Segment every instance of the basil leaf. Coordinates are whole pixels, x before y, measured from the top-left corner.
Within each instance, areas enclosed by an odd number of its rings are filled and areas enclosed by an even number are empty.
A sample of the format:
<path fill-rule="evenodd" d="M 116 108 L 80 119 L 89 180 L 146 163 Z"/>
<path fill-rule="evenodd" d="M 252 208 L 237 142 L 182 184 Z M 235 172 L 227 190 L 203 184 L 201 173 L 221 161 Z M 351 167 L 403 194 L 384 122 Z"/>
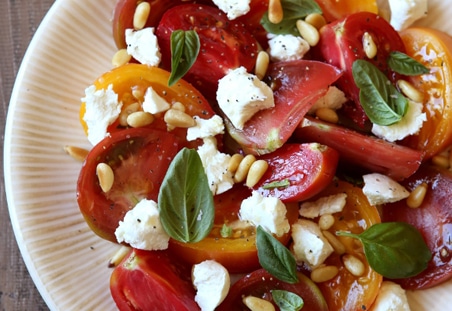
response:
<path fill-rule="evenodd" d="M 415 227 L 407 223 L 401 222 L 387 222 L 373 225 L 361 234 L 356 234 L 340 231 L 335 234 L 339 235 L 353 237 L 359 239 L 363 244 L 365 255 L 371 267 L 377 272 L 389 279 L 405 278 L 414 276 L 426 269 L 432 255 L 421 234 Z"/>
<path fill-rule="evenodd" d="M 220 235 L 224 238 L 227 238 L 232 236 L 232 232 L 233 232 L 232 228 L 228 226 L 225 224 L 224 223 L 220 231 Z"/>
<path fill-rule="evenodd" d="M 390 53 L 388 60 L 388 66 L 394 71 L 400 74 L 410 76 L 414 76 L 423 74 L 431 72 L 430 70 L 422 64 L 417 61 L 409 56 L 401 52 L 395 51 Z"/>
<path fill-rule="evenodd" d="M 376 66 L 369 62 L 364 60 L 356 60 L 352 66 L 352 71 L 354 80 L 360 91 L 359 95 L 361 104 L 366 114 L 373 123 L 385 126 L 396 123 L 402 119 L 408 108 L 408 100 L 393 86 L 389 80 Z"/>
<path fill-rule="evenodd" d="M 171 86 L 184 76 L 189 70 L 195 61 L 199 53 L 200 47 L 200 43 L 198 34 L 193 30 L 175 30 L 171 35 L 171 73 L 169 78 L 168 85 Z"/>
<path fill-rule="evenodd" d="M 260 226 L 258 226 L 256 239 L 259 262 L 264 269 L 277 278 L 282 281 L 293 284 L 299 281 L 297 276 L 296 263 L 295 259 L 289 250 L 268 232 Z"/>
<path fill-rule="evenodd" d="M 289 186 L 290 186 L 290 181 L 287 179 L 283 179 L 285 180 L 276 181 L 269 183 L 263 185 L 262 188 L 265 189 L 266 189 L 285 188 Z"/>
<path fill-rule="evenodd" d="M 315 0 L 282 0 L 281 3 L 283 10 L 283 19 L 279 24 L 274 24 L 269 20 L 268 15 L 268 11 L 264 14 L 261 20 L 261 24 L 267 32 L 274 34 L 292 34 L 298 36 L 300 35 L 296 27 L 296 21 L 300 19 L 304 19 L 308 14 L 315 13 L 322 14 L 322 10 Z"/>
<path fill-rule="evenodd" d="M 295 293 L 283 290 L 271 290 L 272 297 L 274 301 L 281 311 L 298 311 L 302 309 L 304 305 L 304 302 L 302 298 L 296 294 Z"/>
<path fill-rule="evenodd" d="M 198 242 L 207 236 L 210 232 L 213 226 L 215 212 L 214 207 L 213 196 L 208 184 L 208 180 L 200 158 L 196 150 L 183 148 L 175 157 L 171 163 L 161 185 L 158 197 L 158 204 L 162 225 L 169 236 L 176 240 L 183 242 Z"/>

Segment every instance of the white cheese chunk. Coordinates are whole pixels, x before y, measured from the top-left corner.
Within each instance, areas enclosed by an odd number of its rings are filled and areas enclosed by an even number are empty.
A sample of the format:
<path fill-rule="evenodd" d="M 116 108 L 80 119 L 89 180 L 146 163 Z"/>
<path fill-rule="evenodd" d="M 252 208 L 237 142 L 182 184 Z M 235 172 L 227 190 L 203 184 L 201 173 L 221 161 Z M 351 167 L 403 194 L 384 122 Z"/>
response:
<path fill-rule="evenodd" d="M 143 103 L 142 102 L 143 111 L 148 112 L 152 114 L 155 114 L 166 111 L 170 108 L 170 104 L 155 91 L 152 87 L 148 87 L 146 90 Z"/>
<path fill-rule="evenodd" d="M 255 226 L 261 226 L 268 231 L 279 236 L 281 236 L 290 231 L 290 225 L 286 216 L 287 210 L 285 205 L 279 198 L 273 197 L 264 197 L 257 191 L 253 191 L 251 196 L 242 201 L 239 213 L 239 219 L 249 221 Z"/>
<path fill-rule="evenodd" d="M 292 251 L 297 262 L 303 262 L 309 265 L 313 269 L 320 265 L 333 253 L 334 249 L 323 235 L 317 223 L 310 220 L 300 219 L 292 225 L 292 234 L 293 244 Z"/>
<path fill-rule="evenodd" d="M 269 45 L 268 51 L 271 61 L 285 61 L 298 60 L 303 58 L 306 53 L 310 50 L 310 46 L 307 41 L 299 36 L 295 36 L 290 34 L 276 35 L 270 34 L 268 43 Z"/>
<path fill-rule="evenodd" d="M 300 206 L 299 212 L 300 216 L 307 218 L 315 218 L 321 216 L 325 214 L 332 214 L 337 212 L 341 212 L 346 204 L 346 200 L 347 196 L 345 193 L 339 193 L 339 194 L 322 197 L 315 201 L 311 202 L 303 202 Z"/>
<path fill-rule="evenodd" d="M 426 16 L 428 12 L 428 0 L 389 0 L 390 16 L 390 23 L 394 28 L 395 30 L 399 31 L 404 29 L 411 25 L 416 21 L 421 18 Z"/>
<path fill-rule="evenodd" d="M 224 125 L 223 120 L 219 115 L 215 115 L 209 119 L 203 119 L 198 116 L 194 116 L 194 120 L 196 121 L 196 125 L 187 129 L 187 140 L 192 141 L 201 138 L 213 137 L 219 134 L 224 134 Z"/>
<path fill-rule="evenodd" d="M 217 149 L 216 140 L 214 137 L 208 137 L 203 140 L 204 141 L 203 145 L 199 146 L 197 151 L 201 159 L 205 172 L 207 176 L 210 188 L 213 194 L 219 194 L 224 192 L 230 189 L 234 184 L 233 176 L 228 170 L 229 163 L 232 156 L 221 152 Z"/>
<path fill-rule="evenodd" d="M 150 66 L 159 66 L 161 59 L 161 54 L 159 46 L 157 37 L 154 33 L 154 27 L 150 27 L 139 30 L 127 29 L 125 31 L 125 39 L 127 46 L 127 53 L 139 62 Z"/>
<path fill-rule="evenodd" d="M 107 136 L 107 130 L 108 126 L 115 122 L 121 111 L 122 103 L 118 101 L 118 95 L 113 90 L 112 85 L 109 85 L 107 89 L 96 90 L 96 86 L 92 85 L 85 90 L 85 97 L 81 99 L 85 104 L 85 108 L 86 110 L 83 119 L 87 125 L 88 139 L 91 144 L 95 145 Z"/>
<path fill-rule="evenodd" d="M 245 67 L 240 67 L 230 71 L 223 78 L 219 80 L 216 97 L 220 108 L 236 128 L 243 129 L 245 123 L 255 114 L 261 110 L 274 107 L 274 101 L 273 92 L 269 86 L 252 74 L 246 72 Z"/>
<path fill-rule="evenodd" d="M 402 139 L 410 135 L 417 134 L 422 127 L 427 118 L 426 119 L 426 114 L 422 112 L 423 105 L 409 100 L 409 105 L 406 113 L 400 121 L 394 124 L 388 126 L 384 126 L 373 124 L 371 132 L 375 135 L 390 142 L 394 142 Z"/>
<path fill-rule="evenodd" d="M 334 86 L 330 86 L 328 89 L 326 94 L 317 100 L 315 104 L 310 108 L 309 113 L 312 114 L 317 110 L 320 108 L 327 108 L 335 110 L 337 110 L 341 108 L 343 104 L 347 102 L 348 100 L 345 95 L 341 90 Z"/>
<path fill-rule="evenodd" d="M 377 205 L 394 202 L 407 198 L 410 194 L 408 190 L 396 181 L 385 175 L 377 173 L 372 173 L 363 176 L 364 183 L 363 192 L 366 196 L 368 200 L 371 205 Z"/>
<path fill-rule="evenodd" d="M 201 309 L 203 311 L 212 311 L 224 300 L 228 293 L 230 288 L 230 277 L 227 269 L 217 262 L 213 260 L 207 260 L 193 266 L 192 273 L 192 282 L 196 290 L 195 300 Z"/>
<path fill-rule="evenodd" d="M 162 227 L 160 220 L 158 208 L 155 201 L 143 199 L 132 209 L 126 213 L 123 221 L 120 221 L 115 233 L 118 243 L 126 242 L 131 246 L 138 249 L 147 250 L 163 250 L 168 248 L 169 236 Z"/>
<path fill-rule="evenodd" d="M 229 20 L 233 20 L 240 16 L 244 15 L 250 11 L 250 4 L 251 0 L 213 0 L 213 3 L 222 11 L 227 14 L 227 16 Z"/>
<path fill-rule="evenodd" d="M 375 301 L 370 310 L 373 311 L 410 311 L 410 308 L 406 294 L 406 292 L 400 285 L 390 281 L 383 281 L 378 294 Z"/>

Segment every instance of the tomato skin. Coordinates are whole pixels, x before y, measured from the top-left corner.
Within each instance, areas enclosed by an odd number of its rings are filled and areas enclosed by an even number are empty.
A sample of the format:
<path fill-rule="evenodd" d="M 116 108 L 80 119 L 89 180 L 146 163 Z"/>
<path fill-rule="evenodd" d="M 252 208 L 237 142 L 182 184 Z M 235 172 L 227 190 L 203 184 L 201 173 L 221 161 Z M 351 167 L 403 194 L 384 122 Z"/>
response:
<path fill-rule="evenodd" d="M 258 49 L 258 42 L 245 27 L 242 23 L 235 21 L 230 21 L 225 14 L 216 7 L 196 4 L 185 4 L 170 9 L 164 14 L 156 30 L 162 55 L 162 67 L 171 70 L 171 39 L 171 33 L 176 30 L 190 30 L 195 29 L 199 37 L 201 47 L 197 59 L 184 78 L 190 82 L 208 98 L 215 99 L 218 81 L 230 70 L 243 66 L 249 71 L 254 67 Z"/>
<path fill-rule="evenodd" d="M 240 279 L 234 284 L 232 286 L 227 296 L 223 302 L 216 310 L 219 311 L 228 311 L 232 310 L 237 311 L 244 310 L 250 310 L 242 302 L 243 297 L 252 296 L 261 298 L 272 301 L 271 290 L 279 289 L 288 291 L 296 294 L 302 298 L 304 302 L 303 311 L 327 311 L 328 307 L 317 286 L 311 280 L 301 273 L 298 273 L 299 282 L 294 284 L 287 283 L 279 280 L 263 269 L 259 269 L 248 274 Z"/>
<path fill-rule="evenodd" d="M 157 201 L 159 187 L 173 158 L 180 149 L 179 139 L 174 135 L 167 132 L 146 128 L 132 128 L 114 133 L 97 144 L 89 153 L 81 169 L 77 183 L 77 201 L 81 212 L 91 229 L 99 236 L 112 242 L 116 242 L 115 231 L 119 223 L 123 219 L 126 212 L 135 206 L 140 200 L 145 198 Z M 114 171 L 114 182 L 112 188 L 107 192 L 102 192 L 96 172 L 97 163 L 107 163 Z"/>
<path fill-rule="evenodd" d="M 176 258 L 170 257 L 166 251 L 145 251 L 133 249 L 129 254 L 113 271 L 110 280 L 110 288 L 111 294 L 120 311 L 149 310 L 176 311 L 187 311 L 200 310 L 194 299 L 195 293 L 190 277 L 190 271 L 189 267 L 184 266 L 178 262 Z"/>
<path fill-rule="evenodd" d="M 316 0 L 322 10 L 324 16 L 327 22 L 332 22 L 338 19 L 343 18 L 350 14 L 363 11 L 371 12 L 377 14 L 378 10 L 377 4 L 375 0 Z"/>
<path fill-rule="evenodd" d="M 401 32 L 402 39 L 406 46 L 407 54 L 414 58 L 425 66 L 430 69 L 430 73 L 407 78 L 416 88 L 424 93 L 424 107 L 423 112 L 427 113 L 427 120 L 423 125 L 418 135 L 409 137 L 404 143 L 413 148 L 425 151 L 425 160 L 429 159 L 436 154 L 444 149 L 452 143 L 452 111 L 450 107 L 452 103 L 452 37 L 445 33 L 440 31 L 428 28 L 407 28 Z"/>
<path fill-rule="evenodd" d="M 234 235 L 228 238 L 221 237 L 220 231 L 224 224 L 229 225 L 238 219 L 238 214 L 240 207 L 242 201 L 252 195 L 250 189 L 241 184 L 236 184 L 233 188 L 224 193 L 215 196 L 214 201 L 216 210 L 215 215 L 214 227 L 210 235 L 198 243 L 183 243 L 170 239 L 169 250 L 177 257 L 192 265 L 208 259 L 213 259 L 225 266 L 230 273 L 246 273 L 261 267 L 260 266 L 257 255 L 256 240 L 256 231 L 254 227 L 241 230 L 238 236 Z M 287 212 L 286 216 L 291 224 L 295 222 L 298 217 L 298 204 L 286 204 Z M 285 245 L 290 237 L 290 233 L 277 238 Z"/>
<path fill-rule="evenodd" d="M 264 196 L 268 196 L 277 197 L 286 203 L 302 201 L 308 199 L 322 191 L 331 182 L 335 175 L 340 153 L 330 147 L 325 146 L 315 143 L 308 143 L 304 144 L 285 144 L 274 152 L 270 154 L 259 157 L 268 163 L 269 167 L 256 186 L 252 187 Z M 274 182 L 282 181 L 286 180 L 290 181 L 290 185 L 286 187 L 264 189 L 265 185 Z"/>
<path fill-rule="evenodd" d="M 363 109 L 360 104 L 359 95 L 359 89 L 355 84 L 352 72 L 352 66 L 354 61 L 358 59 L 364 59 L 369 61 L 376 66 L 393 82 L 398 80 L 399 76 L 389 69 L 387 62 L 390 52 L 396 51 L 405 52 L 405 45 L 396 30 L 383 18 L 373 13 L 367 12 L 359 12 L 347 16 L 344 18 L 328 24 L 320 29 L 320 40 L 317 46 L 320 53 L 325 61 L 339 68 L 345 72 L 338 80 L 336 85 L 354 102 L 344 105 L 344 112 L 357 124 L 362 127 L 368 119 Z M 363 36 L 364 32 L 368 32 L 372 37 L 377 47 L 377 55 L 371 59 L 367 58 L 363 48 Z"/>
<path fill-rule="evenodd" d="M 402 183 L 410 192 L 422 183 L 428 184 L 428 190 L 421 206 L 417 208 L 409 208 L 404 200 L 395 203 L 387 204 L 382 208 L 382 220 L 386 222 L 393 221 L 403 221 L 412 224 L 420 231 L 433 255 L 426 269 L 416 276 L 404 279 L 397 280 L 393 280 L 400 284 L 407 289 L 423 289 L 432 287 L 452 278 L 452 246 L 450 242 L 452 238 L 452 174 L 450 171 L 429 165 L 423 165 L 415 174 Z"/>

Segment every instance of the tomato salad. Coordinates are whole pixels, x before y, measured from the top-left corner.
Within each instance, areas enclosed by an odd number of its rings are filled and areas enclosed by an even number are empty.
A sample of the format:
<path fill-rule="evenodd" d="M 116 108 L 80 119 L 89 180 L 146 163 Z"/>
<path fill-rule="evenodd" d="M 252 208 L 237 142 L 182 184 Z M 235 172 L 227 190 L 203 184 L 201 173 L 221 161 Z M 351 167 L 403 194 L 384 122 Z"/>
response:
<path fill-rule="evenodd" d="M 451 278 L 451 197 L 450 146 L 452 142 L 451 116 L 452 37 L 435 29 L 394 26 L 373 1 L 293 0 L 210 1 L 117 0 L 112 22 L 114 41 L 119 50 L 112 59 L 113 70 L 103 73 L 85 91 L 80 110 L 80 121 L 93 148 L 85 153 L 76 147 L 67 147 L 70 153 L 81 156 L 84 161 L 77 184 L 77 202 L 88 225 L 99 237 L 123 246 L 111 263 L 110 291 L 119 310 L 377 310 L 396 296 L 402 310 L 410 310 L 404 290 L 430 288 Z"/>

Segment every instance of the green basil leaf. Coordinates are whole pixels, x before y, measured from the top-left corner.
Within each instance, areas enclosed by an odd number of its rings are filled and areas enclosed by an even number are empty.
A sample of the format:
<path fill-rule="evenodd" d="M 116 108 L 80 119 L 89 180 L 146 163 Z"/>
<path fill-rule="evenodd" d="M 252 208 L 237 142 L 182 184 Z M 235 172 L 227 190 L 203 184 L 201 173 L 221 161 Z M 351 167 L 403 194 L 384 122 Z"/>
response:
<path fill-rule="evenodd" d="M 304 302 L 302 298 L 296 294 L 295 293 L 283 290 L 271 290 L 272 297 L 274 301 L 281 311 L 298 311 L 302 309 L 304 305 Z"/>
<path fill-rule="evenodd" d="M 359 95 L 361 104 L 366 114 L 373 123 L 385 126 L 396 123 L 402 119 L 408 108 L 408 100 L 393 86 L 389 80 L 376 66 L 369 62 L 364 60 L 356 60 L 352 66 L 352 71 L 354 80 L 360 91 Z"/>
<path fill-rule="evenodd" d="M 363 244 L 365 255 L 371 267 L 377 272 L 389 279 L 405 278 L 415 276 L 427 268 L 428 263 L 432 257 L 432 255 L 421 234 L 415 227 L 407 223 L 401 222 L 387 222 L 373 225 L 361 234 L 356 234 L 340 231 L 335 234 L 340 235 L 353 237 L 360 240 Z"/>
<path fill-rule="evenodd" d="M 414 76 L 423 74 L 431 72 L 430 70 L 422 64 L 417 61 L 406 54 L 398 51 L 395 51 L 390 53 L 388 60 L 388 66 L 394 71 L 400 74 L 410 76 Z"/>
<path fill-rule="evenodd" d="M 208 180 L 206 175 L 199 155 L 196 150 L 183 148 L 175 157 L 171 163 L 165 176 L 162 182 L 158 196 L 158 204 L 162 225 L 166 232 L 174 239 L 183 242 L 198 242 L 207 236 L 210 232 L 213 226 L 215 212 L 214 207 L 213 196 L 208 184 Z"/>
<path fill-rule="evenodd" d="M 276 181 L 269 183 L 263 185 L 262 188 L 265 189 L 266 189 L 285 188 L 289 186 L 290 186 L 290 181 L 287 179 L 283 179 L 285 180 Z"/>
<path fill-rule="evenodd" d="M 192 66 L 196 59 L 199 53 L 200 47 L 200 43 L 198 34 L 193 30 L 175 30 L 171 35 L 171 73 L 169 78 L 168 85 L 171 86 L 184 76 L 189 70 Z"/>
<path fill-rule="evenodd" d="M 282 281 L 293 284 L 299 281 L 297 276 L 296 263 L 295 259 L 290 251 L 267 231 L 260 226 L 258 226 L 256 239 L 259 262 L 264 269 L 277 278 Z"/>
<path fill-rule="evenodd" d="M 315 0 L 282 0 L 281 2 L 283 10 L 283 19 L 279 24 L 274 24 L 269 20 L 268 15 L 268 11 L 264 14 L 261 20 L 261 24 L 267 32 L 274 34 L 291 34 L 299 36 L 299 33 L 296 27 L 296 21 L 300 19 L 304 19 L 308 14 L 315 13 L 322 14 L 322 10 Z"/>
<path fill-rule="evenodd" d="M 220 231 L 220 235 L 224 238 L 227 238 L 232 236 L 232 232 L 233 232 L 232 228 L 228 226 L 225 224 L 224 223 Z"/>

